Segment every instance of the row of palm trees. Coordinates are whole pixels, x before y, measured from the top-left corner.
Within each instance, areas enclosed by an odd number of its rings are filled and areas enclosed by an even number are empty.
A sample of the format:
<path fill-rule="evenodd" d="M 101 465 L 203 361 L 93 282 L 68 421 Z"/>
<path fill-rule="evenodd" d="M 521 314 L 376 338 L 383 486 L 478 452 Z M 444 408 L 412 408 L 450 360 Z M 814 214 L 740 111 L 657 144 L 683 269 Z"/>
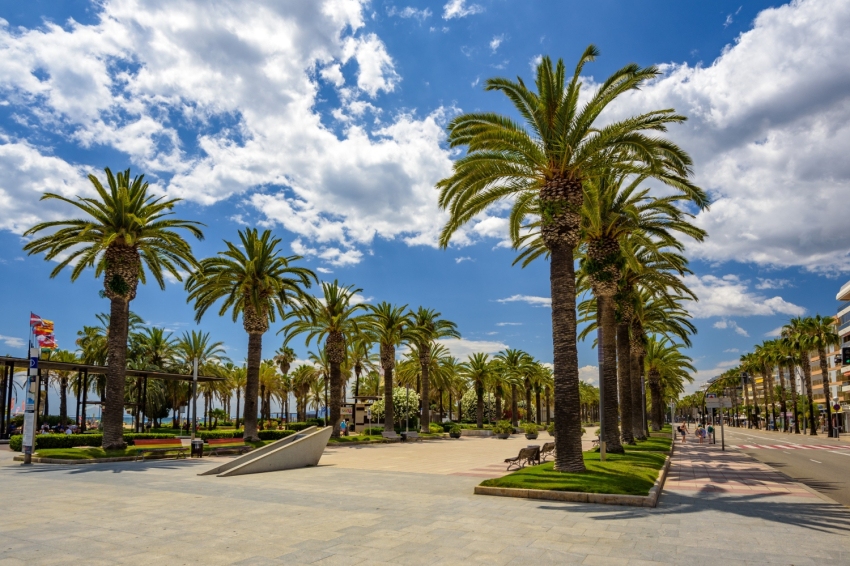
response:
<path fill-rule="evenodd" d="M 755 346 L 754 350 L 741 356 L 739 365 L 724 372 L 711 386 L 720 390 L 727 388 L 733 391 L 742 388 L 748 421 L 758 426 L 760 416 L 764 416 L 766 424 L 771 418 L 775 424 L 780 422 L 777 416 L 777 402 L 784 432 L 790 432 L 790 422 L 786 417 L 789 405 L 794 416 L 793 423 L 794 433 L 799 434 L 802 411 L 799 403 L 797 379 L 799 367 L 808 416 L 809 434 L 816 435 L 819 410 L 815 411 L 812 378 L 812 356 L 817 357 L 822 378 L 828 435 L 833 436 L 828 352 L 840 344 L 834 317 L 815 316 L 795 317 L 782 327 L 779 337 Z M 756 375 L 761 376 L 761 393 L 757 392 Z"/>
<path fill-rule="evenodd" d="M 582 96 L 580 74 L 599 52 L 590 45 L 569 78 L 563 62 L 543 58 L 536 71 L 535 92 L 521 80 L 489 79 L 485 88 L 506 94 L 523 122 L 490 112 L 459 115 L 448 126 L 449 145 L 468 149 L 454 164 L 453 174 L 437 183 L 439 205 L 450 213 L 439 242 L 446 248 L 456 232 L 505 198 L 512 204 L 509 233 L 523 267 L 542 257 L 549 261 L 552 308 L 554 421 L 557 449 L 556 470 L 584 471 L 581 443 L 581 396 L 576 345 L 578 316 L 595 330 L 600 354 L 600 383 L 605 391 L 602 409 L 606 416 L 602 436 L 611 452 L 622 452 L 622 443 L 645 437 L 643 381 L 648 377 L 653 416 L 663 404 L 666 381 L 687 380 L 689 360 L 681 352 L 693 330 L 685 304 L 696 298 L 685 286 L 680 276 L 689 273 L 679 236 L 702 240 L 706 234 L 690 223 L 694 211 L 708 207 L 708 196 L 691 182 L 691 158 L 661 133 L 686 119 L 667 108 L 604 124 L 599 117 L 616 99 L 660 75 L 657 68 L 628 65 L 615 72 L 587 97 Z M 48 192 L 43 198 L 61 200 L 84 212 L 85 218 L 41 223 L 28 230 L 27 236 L 50 232 L 27 243 L 24 250 L 60 261 L 52 275 L 72 266 L 72 281 L 90 266 L 103 280 L 103 296 L 111 301 L 107 349 L 106 405 L 103 416 L 105 449 L 123 446 L 121 413 L 127 350 L 129 307 L 139 284 L 151 276 L 162 287 L 165 272 L 179 280 L 188 271 L 186 287 L 198 321 L 216 304 L 220 317 L 229 313 L 249 333 L 245 401 L 245 437 L 256 438 L 263 335 L 278 318 L 283 322 L 284 347 L 298 335 L 322 348 L 326 357 L 334 435 L 338 434 L 342 371 L 348 349 L 361 340 L 376 347 L 383 376 L 388 428 L 392 426 L 392 399 L 397 349 L 405 344 L 418 358 L 421 375 L 429 376 L 435 340 L 458 335 L 456 327 L 434 311 L 384 303 L 368 306 L 358 301 L 358 288 L 323 281 L 318 299 L 307 291 L 318 280 L 312 272 L 295 264 L 301 258 L 279 254 L 279 238 L 249 228 L 217 255 L 197 262 L 181 232 L 202 238 L 201 224 L 172 218 L 175 200 L 151 195 L 142 176 L 131 178 L 130 170 L 114 175 L 106 169 L 107 185 L 90 176 L 98 196 L 72 199 Z M 422 427 L 429 425 L 430 378 L 424 377 Z M 652 181 L 664 186 L 658 197 L 646 185 Z M 576 307 L 579 293 L 587 293 L 587 300 Z"/>

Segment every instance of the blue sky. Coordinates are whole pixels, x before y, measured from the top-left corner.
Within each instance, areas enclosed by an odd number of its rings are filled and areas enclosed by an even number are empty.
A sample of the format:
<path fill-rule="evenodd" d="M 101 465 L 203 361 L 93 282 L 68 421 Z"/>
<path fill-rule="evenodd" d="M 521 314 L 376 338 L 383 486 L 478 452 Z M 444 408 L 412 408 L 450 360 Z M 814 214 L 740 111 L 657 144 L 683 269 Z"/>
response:
<path fill-rule="evenodd" d="M 146 173 L 156 191 L 185 199 L 176 213 L 206 223 L 206 240 L 194 245 L 199 257 L 213 254 L 244 225 L 270 227 L 322 277 L 359 286 L 365 299 L 436 308 L 459 325 L 464 340 L 451 345 L 456 355 L 518 347 L 551 362 L 547 266 L 512 267 L 513 252 L 504 245 L 506 208 L 491 209 L 463 231 L 447 251 L 433 246 L 445 216 L 436 208 L 435 182 L 449 172 L 455 154 L 444 145 L 444 124 L 459 112 L 478 110 L 512 113 L 504 98 L 482 90 L 482 81 L 495 76 L 531 78 L 532 63 L 542 54 L 564 58 L 570 68 L 587 44 L 596 43 L 603 55 L 585 70 L 588 90 L 627 62 L 661 66 L 663 77 L 614 106 L 604 119 L 671 106 L 691 119 L 668 134 L 694 156 L 696 181 L 710 192 L 715 204 L 696 219 L 711 235 L 706 243 L 687 247 L 695 275 L 688 280 L 702 300 L 692 309 L 699 332 L 691 349 L 701 381 L 718 373 L 795 314 L 835 313 L 835 294 L 850 270 L 841 204 L 850 176 L 846 153 L 850 137 L 849 3 L 835 1 L 670 3 L 487 0 L 270 2 L 147 2 L 99 1 L 3 3 L 0 8 L 0 222 L 1 352 L 22 355 L 29 310 L 55 321 L 60 347 L 72 347 L 76 331 L 108 308 L 91 273 L 70 285 L 67 273 L 49 280 L 50 265 L 40 257 L 23 257 L 21 232 L 40 219 L 62 217 L 68 209 L 37 201 L 45 189 L 71 196 L 89 191 L 85 175 L 108 167 Z M 149 322 L 179 333 L 196 327 L 181 285 L 170 284 L 165 292 L 150 286 L 141 289 L 131 308 Z M 232 359 L 242 361 L 248 342 L 240 324 L 208 314 L 199 327 L 225 342 Z M 583 378 L 593 381 L 597 356 L 588 343 L 579 346 Z M 267 357 L 281 344 L 274 327 L 263 344 Z"/>

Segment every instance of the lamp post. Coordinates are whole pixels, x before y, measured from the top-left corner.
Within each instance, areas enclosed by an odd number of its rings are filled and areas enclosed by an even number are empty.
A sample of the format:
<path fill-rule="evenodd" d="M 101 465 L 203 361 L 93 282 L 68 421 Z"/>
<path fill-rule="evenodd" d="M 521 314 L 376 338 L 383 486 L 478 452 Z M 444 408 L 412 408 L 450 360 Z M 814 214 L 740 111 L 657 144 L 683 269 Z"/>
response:
<path fill-rule="evenodd" d="M 409 396 L 410 386 L 408 382 L 406 385 L 406 402 L 405 406 L 406 420 L 405 433 L 409 433 Z"/>

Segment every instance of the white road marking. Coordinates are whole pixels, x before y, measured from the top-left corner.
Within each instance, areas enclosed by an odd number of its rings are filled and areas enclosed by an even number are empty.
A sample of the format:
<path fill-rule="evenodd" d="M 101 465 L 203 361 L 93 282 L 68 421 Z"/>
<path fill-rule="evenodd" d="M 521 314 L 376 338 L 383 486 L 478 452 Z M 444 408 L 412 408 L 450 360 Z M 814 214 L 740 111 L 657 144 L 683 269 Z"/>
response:
<path fill-rule="evenodd" d="M 790 452 L 784 451 L 784 453 L 789 454 L 790 454 Z"/>
<path fill-rule="evenodd" d="M 816 460 L 810 459 L 810 461 L 820 464 L 823 463 Z"/>

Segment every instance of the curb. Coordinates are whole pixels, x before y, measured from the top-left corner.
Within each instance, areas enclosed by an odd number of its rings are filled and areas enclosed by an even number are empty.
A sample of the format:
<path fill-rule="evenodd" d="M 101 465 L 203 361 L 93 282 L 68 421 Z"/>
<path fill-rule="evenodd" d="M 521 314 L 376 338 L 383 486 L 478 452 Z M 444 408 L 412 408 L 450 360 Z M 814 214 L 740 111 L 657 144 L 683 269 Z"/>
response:
<path fill-rule="evenodd" d="M 653 486 L 647 496 L 642 496 L 560 491 L 476 486 L 473 494 L 556 501 L 613 505 L 656 508 L 656 507 L 670 468 L 674 444 L 670 446 L 672 451 L 666 456 L 665 461 Z"/>
<path fill-rule="evenodd" d="M 121 457 L 113 458 L 91 459 L 68 459 L 46 458 L 32 456 L 31 463 L 49 464 L 74 465 L 108 463 L 137 461 L 137 457 Z M 13 457 L 13 461 L 23 462 L 24 458 L 23 455 Z M 164 460 L 169 458 L 149 458 L 144 461 L 157 460 Z"/>

